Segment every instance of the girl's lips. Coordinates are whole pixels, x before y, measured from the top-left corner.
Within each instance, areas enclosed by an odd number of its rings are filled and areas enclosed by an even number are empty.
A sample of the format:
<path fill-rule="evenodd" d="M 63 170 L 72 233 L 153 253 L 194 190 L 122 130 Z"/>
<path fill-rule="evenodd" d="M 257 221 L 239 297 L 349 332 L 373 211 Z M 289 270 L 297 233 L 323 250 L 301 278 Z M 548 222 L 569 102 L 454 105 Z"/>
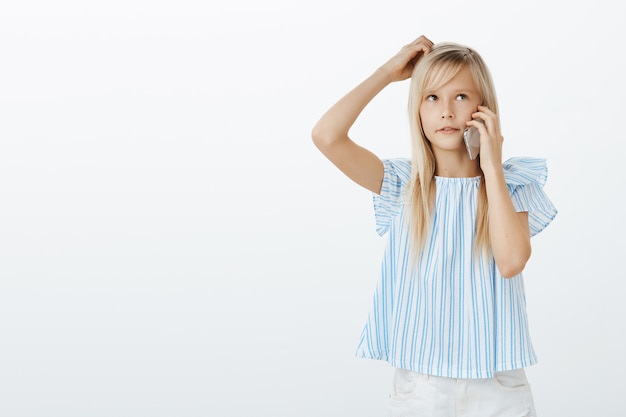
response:
<path fill-rule="evenodd" d="M 454 133 L 458 131 L 458 129 L 450 127 L 447 127 L 437 130 L 442 133 Z"/>

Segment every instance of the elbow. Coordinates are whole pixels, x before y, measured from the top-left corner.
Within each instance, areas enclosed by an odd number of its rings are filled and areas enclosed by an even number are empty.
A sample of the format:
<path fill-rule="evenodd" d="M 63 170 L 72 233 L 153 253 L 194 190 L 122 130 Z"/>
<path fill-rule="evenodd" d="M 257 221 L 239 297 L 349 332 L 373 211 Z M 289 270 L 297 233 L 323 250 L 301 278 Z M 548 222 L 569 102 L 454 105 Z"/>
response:
<path fill-rule="evenodd" d="M 348 138 L 347 131 L 331 122 L 323 118 L 318 121 L 311 131 L 311 137 L 316 147 L 324 153 L 337 144 L 342 142 Z"/>
<path fill-rule="evenodd" d="M 521 264 L 516 264 L 508 263 L 504 265 L 498 265 L 498 269 L 500 272 L 500 274 L 503 278 L 508 279 L 513 278 L 520 274 L 523 270 L 525 266 L 525 263 Z"/>
<path fill-rule="evenodd" d="M 322 151 L 328 147 L 332 143 L 332 139 L 326 131 L 317 124 L 313 129 L 311 133 L 311 137 L 314 144 L 318 149 Z"/>
<path fill-rule="evenodd" d="M 311 133 L 311 137 L 313 142 L 318 149 L 323 142 L 323 133 L 316 124 Z"/>
<path fill-rule="evenodd" d="M 496 263 L 498 269 L 502 277 L 508 279 L 513 278 L 521 274 L 524 269 L 527 262 L 530 257 L 530 248 L 518 257 L 508 257 Z"/>

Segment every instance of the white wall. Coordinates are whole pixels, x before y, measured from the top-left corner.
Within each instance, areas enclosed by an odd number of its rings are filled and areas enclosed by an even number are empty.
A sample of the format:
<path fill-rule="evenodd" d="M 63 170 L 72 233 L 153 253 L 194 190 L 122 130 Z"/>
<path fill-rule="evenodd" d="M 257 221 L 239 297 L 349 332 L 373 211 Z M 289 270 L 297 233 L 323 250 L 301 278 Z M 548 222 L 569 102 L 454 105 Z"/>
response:
<path fill-rule="evenodd" d="M 624 217 L 622 213 L 625 65 L 621 59 L 624 17 L 616 2 L 486 1 L 293 1 L 235 2 L 118 0 L 100 1 L 3 1 L 0 10 L 0 416 L 30 416 L 383 416 L 392 370 L 384 363 L 355 359 L 353 355 L 375 285 L 383 241 L 375 235 L 370 194 L 349 182 L 311 145 L 310 130 L 323 111 L 404 45 L 422 33 L 437 41 L 455 41 L 475 47 L 489 63 L 499 92 L 506 155 L 546 156 L 551 171 L 546 189 L 560 211 L 552 225 L 533 240 L 534 254 L 525 272 L 531 329 L 540 364 L 528 370 L 541 416 L 620 415 L 624 372 Z M 355 138 L 384 158 L 409 155 L 405 83 L 390 86 L 378 96 L 352 130 Z"/>

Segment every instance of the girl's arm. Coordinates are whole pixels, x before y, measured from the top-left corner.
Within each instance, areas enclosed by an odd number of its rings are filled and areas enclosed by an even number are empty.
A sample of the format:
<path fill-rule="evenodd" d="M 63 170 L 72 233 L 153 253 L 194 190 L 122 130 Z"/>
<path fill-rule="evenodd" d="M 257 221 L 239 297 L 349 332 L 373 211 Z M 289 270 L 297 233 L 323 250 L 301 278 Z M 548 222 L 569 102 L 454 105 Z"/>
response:
<path fill-rule="evenodd" d="M 501 166 L 488 174 L 484 170 L 486 184 L 488 204 L 489 235 L 491 243 L 492 252 L 497 266 L 502 276 L 506 278 L 511 278 L 522 272 L 531 254 L 530 235 L 527 212 L 516 212 L 513 206 L 505 180 L 503 170 Z"/>
<path fill-rule="evenodd" d="M 326 157 L 351 179 L 363 187 L 376 193 L 380 193 L 384 173 L 382 161 L 371 152 L 352 141 L 348 135 L 349 130 L 368 103 L 384 88 L 392 82 L 409 78 L 416 63 L 423 55 L 429 52 L 433 42 L 421 36 L 413 42 L 403 47 L 399 53 L 392 58 L 330 108 L 317 123 L 313 129 L 312 134 L 313 142 Z"/>
<path fill-rule="evenodd" d="M 481 136 L 480 165 L 485 177 L 488 207 L 489 234 L 492 252 L 497 266 L 502 276 L 506 278 L 514 277 L 522 271 L 531 254 L 530 232 L 527 212 L 516 212 L 507 187 L 502 166 L 502 138 L 497 115 L 484 106 L 479 106 L 478 111 L 471 116 L 475 118 L 481 118 L 485 124 L 474 121 L 468 122 L 468 125 L 474 125 L 479 129 Z"/>

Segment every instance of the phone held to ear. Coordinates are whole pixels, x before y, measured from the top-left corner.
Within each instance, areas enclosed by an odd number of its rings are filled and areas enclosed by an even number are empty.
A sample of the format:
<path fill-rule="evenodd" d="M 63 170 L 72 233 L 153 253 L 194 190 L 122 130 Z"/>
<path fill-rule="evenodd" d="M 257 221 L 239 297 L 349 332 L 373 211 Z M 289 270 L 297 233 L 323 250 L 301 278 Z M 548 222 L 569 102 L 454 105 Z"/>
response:
<path fill-rule="evenodd" d="M 463 136 L 466 148 L 468 152 L 470 160 L 474 160 L 478 155 L 480 148 L 480 134 L 477 128 L 472 125 L 464 130 Z"/>

